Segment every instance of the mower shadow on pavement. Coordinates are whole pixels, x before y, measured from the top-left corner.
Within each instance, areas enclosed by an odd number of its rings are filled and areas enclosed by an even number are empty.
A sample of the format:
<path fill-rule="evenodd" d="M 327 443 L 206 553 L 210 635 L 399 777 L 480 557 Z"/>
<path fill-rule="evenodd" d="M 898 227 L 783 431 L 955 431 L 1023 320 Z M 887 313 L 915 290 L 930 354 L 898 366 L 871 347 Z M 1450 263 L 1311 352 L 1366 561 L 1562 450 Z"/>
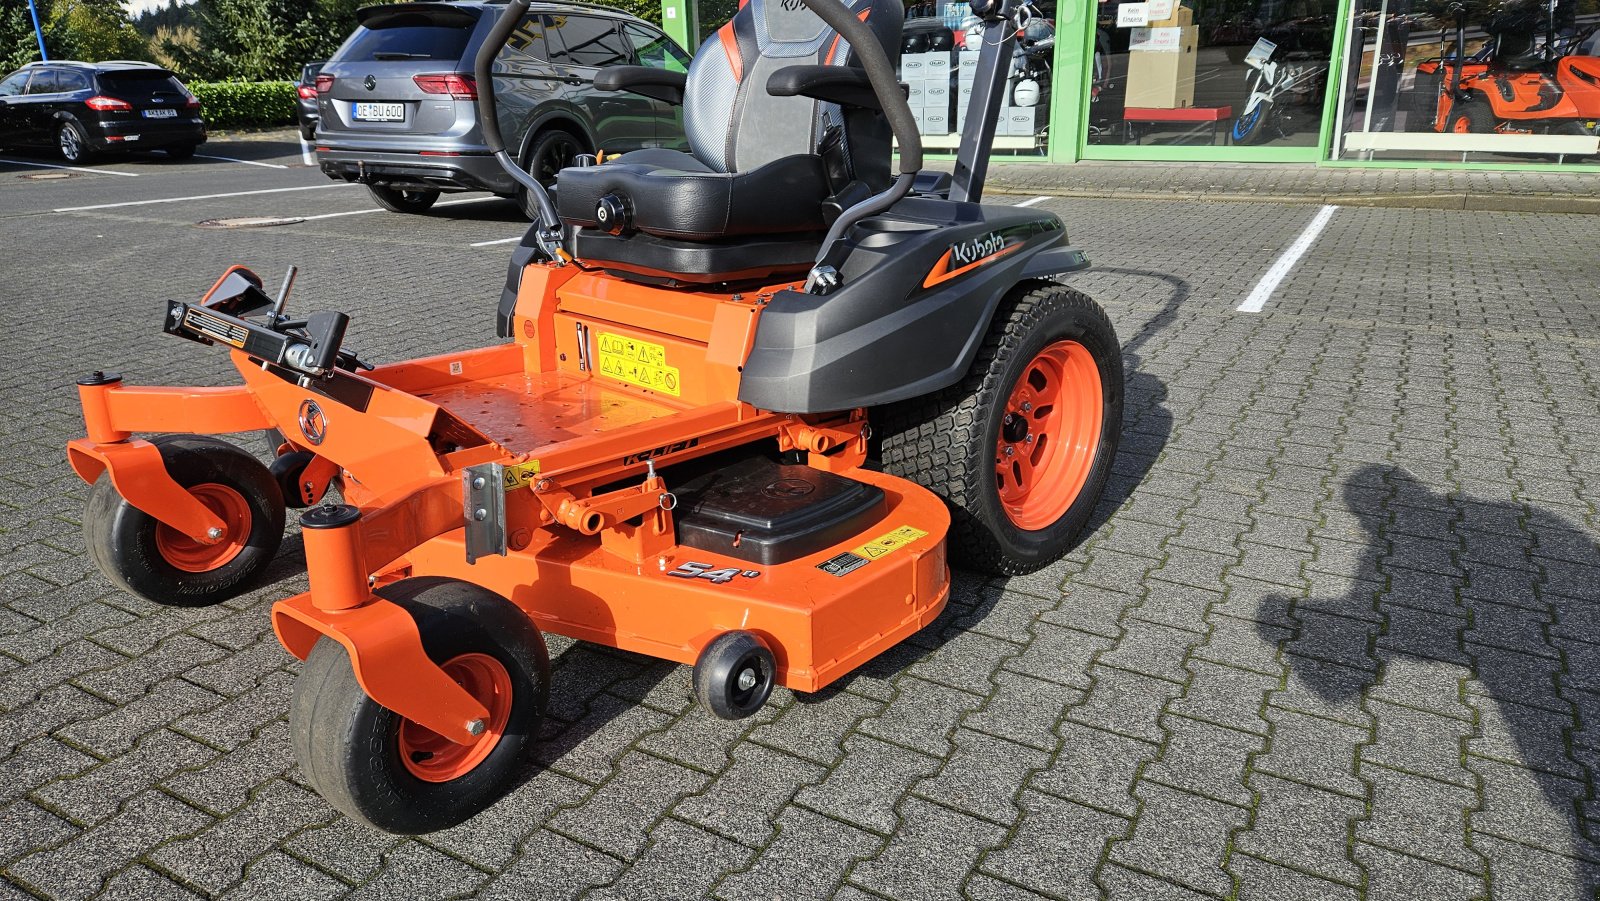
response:
<path fill-rule="evenodd" d="M 1398 466 L 1368 463 L 1345 479 L 1342 497 L 1366 538 L 1344 597 L 1267 597 L 1258 609 L 1257 630 L 1265 642 L 1278 644 L 1289 670 L 1290 696 L 1297 681 L 1348 718 L 1355 707 L 1376 726 L 1358 746 L 1357 774 L 1367 785 L 1373 824 L 1357 824 L 1355 838 L 1368 826 L 1388 822 L 1382 843 L 1415 842 L 1414 855 L 1443 843 L 1464 855 L 1455 865 L 1486 866 L 1494 880 L 1545 880 L 1535 894 L 1547 898 L 1593 898 L 1600 874 L 1600 851 L 1589 833 L 1595 808 L 1593 761 L 1600 758 L 1600 736 L 1582 727 L 1600 719 L 1600 674 L 1596 670 L 1594 578 L 1600 571 L 1600 550 L 1582 529 L 1540 508 L 1435 491 Z M 1349 746 L 1329 723 L 1327 748 L 1300 750 L 1302 758 L 1349 756 Z M 1427 836 L 1423 823 L 1449 828 L 1465 812 L 1470 852 L 1455 837 Z M 1410 794 L 1413 809 L 1394 810 L 1398 783 L 1430 786 Z"/>

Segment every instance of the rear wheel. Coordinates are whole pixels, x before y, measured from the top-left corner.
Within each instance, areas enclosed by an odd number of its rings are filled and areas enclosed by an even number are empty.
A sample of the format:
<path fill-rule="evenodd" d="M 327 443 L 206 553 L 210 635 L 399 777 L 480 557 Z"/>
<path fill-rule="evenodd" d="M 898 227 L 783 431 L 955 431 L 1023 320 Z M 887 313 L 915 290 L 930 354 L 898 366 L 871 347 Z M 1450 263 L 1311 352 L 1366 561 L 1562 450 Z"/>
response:
<path fill-rule="evenodd" d="M 438 199 L 440 192 L 435 190 L 405 189 L 373 184 L 368 186 L 373 198 L 381 207 L 392 212 L 408 214 L 420 214 L 431 208 Z"/>
<path fill-rule="evenodd" d="M 1446 118 L 1446 132 L 1460 134 L 1486 134 L 1495 132 L 1495 119 L 1492 109 L 1484 100 L 1474 99 L 1453 102 Z"/>
<path fill-rule="evenodd" d="M 290 714 L 295 751 L 305 776 L 333 807 L 380 830 L 415 835 L 457 825 L 492 804 L 507 788 L 527 747 L 538 733 L 546 704 L 549 669 L 547 650 L 538 631 L 518 608 L 494 593 L 469 583 L 437 578 L 415 578 L 379 589 L 377 593 L 404 608 L 415 620 L 427 655 L 489 711 L 482 733 L 472 745 L 459 745 L 377 704 L 365 692 L 353 672 L 347 650 L 329 638 L 319 639 L 297 679 Z"/>
<path fill-rule="evenodd" d="M 547 188 L 555 184 L 560 169 L 570 166 L 577 155 L 588 152 L 583 141 L 565 129 L 553 128 L 540 133 L 530 146 L 526 155 L 525 166 L 528 172 Z M 533 221 L 538 221 L 538 207 L 526 188 L 518 186 L 516 198 L 526 217 Z"/>
<path fill-rule="evenodd" d="M 61 122 L 57 129 L 57 145 L 63 159 L 70 163 L 88 162 L 93 156 L 87 134 L 81 125 L 76 120 L 68 119 Z"/>
<path fill-rule="evenodd" d="M 285 505 L 277 483 L 260 462 L 237 447 L 217 439 L 200 436 L 163 436 L 153 439 L 170 476 L 225 522 L 220 537 L 200 542 L 127 503 L 104 473 L 92 487 L 84 517 L 85 542 L 91 557 L 106 576 L 126 590 L 154 602 L 171 606 L 206 606 L 232 598 L 251 586 L 270 564 L 283 538 Z"/>
<path fill-rule="evenodd" d="M 887 408 L 879 416 L 884 469 L 921 484 L 944 497 L 952 511 L 951 557 L 970 568 L 1012 576 L 1040 569 L 1064 555 L 1089 520 L 1110 471 L 1120 435 L 1123 394 L 1121 350 L 1108 317 L 1089 297 L 1060 285 L 1035 283 L 1017 287 L 1003 302 L 965 380 L 938 393 Z"/>

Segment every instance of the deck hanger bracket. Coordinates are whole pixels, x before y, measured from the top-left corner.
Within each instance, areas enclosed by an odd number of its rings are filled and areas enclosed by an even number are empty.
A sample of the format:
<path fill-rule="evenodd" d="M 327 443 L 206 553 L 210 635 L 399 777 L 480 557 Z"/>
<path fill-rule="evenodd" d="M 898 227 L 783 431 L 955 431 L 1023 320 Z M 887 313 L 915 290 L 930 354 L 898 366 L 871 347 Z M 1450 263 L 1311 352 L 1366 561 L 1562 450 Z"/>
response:
<path fill-rule="evenodd" d="M 479 557 L 491 555 L 506 556 L 508 552 L 504 481 L 504 467 L 501 463 L 490 462 L 467 467 L 462 472 L 464 517 L 465 551 L 467 564 L 475 564 Z"/>

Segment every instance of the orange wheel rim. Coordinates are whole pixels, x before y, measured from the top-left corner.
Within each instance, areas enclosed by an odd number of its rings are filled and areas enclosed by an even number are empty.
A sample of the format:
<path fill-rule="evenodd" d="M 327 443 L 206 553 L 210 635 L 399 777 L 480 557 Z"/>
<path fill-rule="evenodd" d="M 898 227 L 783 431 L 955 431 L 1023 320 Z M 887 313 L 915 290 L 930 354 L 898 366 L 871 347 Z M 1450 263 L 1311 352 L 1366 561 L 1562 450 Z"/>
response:
<path fill-rule="evenodd" d="M 166 524 L 158 523 L 155 534 L 156 549 L 170 565 L 182 571 L 194 573 L 210 572 L 229 563 L 245 548 L 252 529 L 252 515 L 248 501 L 236 490 L 223 484 L 205 483 L 188 489 L 193 496 L 223 521 L 224 534 L 214 542 L 201 542 Z"/>
<path fill-rule="evenodd" d="M 1077 341 L 1060 340 L 1044 348 L 1026 366 L 1006 402 L 996 444 L 995 479 L 1001 505 L 1011 522 L 1021 530 L 1039 530 L 1054 524 L 1075 502 L 1087 481 L 1098 450 L 1103 419 L 1102 385 L 1096 362 L 1087 348 Z"/>
<path fill-rule="evenodd" d="M 413 721 L 402 719 L 398 737 L 401 760 L 408 771 L 419 780 L 435 783 L 452 781 L 472 771 L 494 750 L 503 734 L 510 715 L 512 703 L 512 682 L 506 667 L 497 659 L 486 654 L 470 653 L 451 658 L 440 668 L 490 711 L 483 732 L 471 745 L 458 744 Z"/>
<path fill-rule="evenodd" d="M 1455 120 L 1453 127 L 1453 132 L 1461 134 L 1470 133 L 1470 122 L 1469 118 L 1465 116 L 1461 116 Z"/>

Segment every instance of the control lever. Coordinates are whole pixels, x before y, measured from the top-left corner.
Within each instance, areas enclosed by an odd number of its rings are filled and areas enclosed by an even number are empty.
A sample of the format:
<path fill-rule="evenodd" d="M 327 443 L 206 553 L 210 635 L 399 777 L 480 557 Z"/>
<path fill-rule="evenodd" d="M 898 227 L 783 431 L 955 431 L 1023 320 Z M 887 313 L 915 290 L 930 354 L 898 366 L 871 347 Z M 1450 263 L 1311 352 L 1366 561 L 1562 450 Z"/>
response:
<path fill-rule="evenodd" d="M 275 325 L 284 315 L 287 301 L 297 275 L 297 266 L 291 265 L 288 269 L 269 317 L 269 324 Z"/>

